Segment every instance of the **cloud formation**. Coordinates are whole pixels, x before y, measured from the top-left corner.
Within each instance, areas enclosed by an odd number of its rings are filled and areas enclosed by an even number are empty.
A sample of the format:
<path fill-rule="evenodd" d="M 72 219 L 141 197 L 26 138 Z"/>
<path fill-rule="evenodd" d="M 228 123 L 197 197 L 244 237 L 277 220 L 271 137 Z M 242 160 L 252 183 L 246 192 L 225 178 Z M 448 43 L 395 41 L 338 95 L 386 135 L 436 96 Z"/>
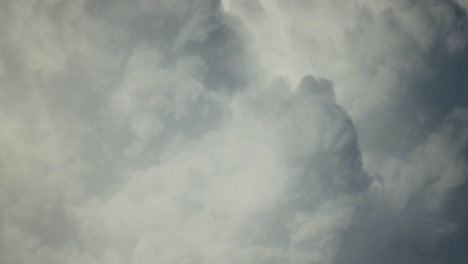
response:
<path fill-rule="evenodd" d="M 326 1 L 206 0 L 181 1 L 5 0 L 0 5 L 0 143 L 0 263 L 7 263 L 414 263 L 465 263 L 468 257 L 459 246 L 466 242 L 466 187 L 468 149 L 467 38 L 466 1 Z"/>

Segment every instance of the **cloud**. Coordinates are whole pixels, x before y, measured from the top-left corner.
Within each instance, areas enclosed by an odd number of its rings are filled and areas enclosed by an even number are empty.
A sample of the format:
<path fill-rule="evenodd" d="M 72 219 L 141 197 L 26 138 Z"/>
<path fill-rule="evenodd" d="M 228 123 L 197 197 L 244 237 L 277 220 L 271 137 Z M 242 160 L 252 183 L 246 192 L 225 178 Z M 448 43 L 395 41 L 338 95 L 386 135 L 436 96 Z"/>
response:
<path fill-rule="evenodd" d="M 391 159 L 386 162 L 379 173 L 382 177 L 381 182 L 373 187 L 377 188 L 369 193 L 372 197 L 367 205 L 363 207 L 343 240 L 342 263 L 371 263 L 378 261 L 385 263 L 417 263 L 425 260 L 431 263 L 442 263 L 451 257 L 448 253 L 438 250 L 439 246 L 449 237 L 456 233 L 460 227 L 453 216 L 448 209 L 453 201 L 453 191 L 465 181 L 467 173 L 466 152 L 467 145 L 466 136 L 466 122 L 467 114 L 466 110 L 455 109 L 446 119 L 441 127 L 432 133 L 426 143 L 421 145 L 402 159 Z M 462 263 L 463 257 L 459 259 L 451 259 L 456 263 Z M 461 207 L 456 210 L 465 210 Z"/>
<path fill-rule="evenodd" d="M 466 87 L 466 4 L 462 1 L 299 1 L 223 1 L 207 0 L 179 1 L 3 1 L 1 11 L 0 76 L 0 263 L 411 263 L 463 263 L 467 256 L 453 248 L 466 240 L 466 210 L 461 202 L 466 194 L 468 123 Z"/>

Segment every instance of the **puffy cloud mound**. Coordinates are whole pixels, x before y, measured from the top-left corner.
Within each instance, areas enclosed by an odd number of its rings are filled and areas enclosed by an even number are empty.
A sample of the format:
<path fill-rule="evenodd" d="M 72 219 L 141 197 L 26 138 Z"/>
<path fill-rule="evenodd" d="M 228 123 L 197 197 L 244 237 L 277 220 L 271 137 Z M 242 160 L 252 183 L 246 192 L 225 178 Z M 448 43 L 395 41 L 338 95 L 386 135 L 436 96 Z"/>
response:
<path fill-rule="evenodd" d="M 468 259 L 463 247 L 467 240 L 466 179 L 468 172 L 468 152 L 467 35 L 466 1 L 369 1 L 193 0 L 189 1 L 5 0 L 0 5 L 0 246 L 0 263 L 325 263 L 465 263 Z"/>

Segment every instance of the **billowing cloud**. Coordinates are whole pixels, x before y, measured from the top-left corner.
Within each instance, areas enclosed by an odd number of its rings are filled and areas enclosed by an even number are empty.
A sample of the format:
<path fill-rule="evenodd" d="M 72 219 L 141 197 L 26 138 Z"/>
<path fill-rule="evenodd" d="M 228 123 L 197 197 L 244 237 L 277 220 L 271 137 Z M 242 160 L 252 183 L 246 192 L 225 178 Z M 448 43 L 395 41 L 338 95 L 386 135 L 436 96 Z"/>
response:
<path fill-rule="evenodd" d="M 7 0 L 0 3 L 0 125 L 0 263 L 402 263 L 464 263 L 468 258 L 460 246 L 466 242 L 466 186 L 468 149 L 467 38 L 466 2 L 462 1 L 326 1 L 206 0 L 179 1 Z"/>

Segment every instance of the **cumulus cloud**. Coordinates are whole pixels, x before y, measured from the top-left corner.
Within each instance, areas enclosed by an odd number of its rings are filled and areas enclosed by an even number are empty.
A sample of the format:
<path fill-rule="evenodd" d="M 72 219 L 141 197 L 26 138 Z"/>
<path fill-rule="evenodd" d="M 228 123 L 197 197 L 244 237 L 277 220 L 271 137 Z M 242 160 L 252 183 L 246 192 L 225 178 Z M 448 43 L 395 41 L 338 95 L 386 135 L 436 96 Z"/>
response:
<path fill-rule="evenodd" d="M 308 1 L 224 0 L 162 1 L 26 0 L 0 3 L 0 126 L 0 263 L 412 263 L 465 263 L 467 256 L 459 246 L 466 242 L 465 209 L 468 143 L 467 44 L 466 2 L 462 1 Z"/>

